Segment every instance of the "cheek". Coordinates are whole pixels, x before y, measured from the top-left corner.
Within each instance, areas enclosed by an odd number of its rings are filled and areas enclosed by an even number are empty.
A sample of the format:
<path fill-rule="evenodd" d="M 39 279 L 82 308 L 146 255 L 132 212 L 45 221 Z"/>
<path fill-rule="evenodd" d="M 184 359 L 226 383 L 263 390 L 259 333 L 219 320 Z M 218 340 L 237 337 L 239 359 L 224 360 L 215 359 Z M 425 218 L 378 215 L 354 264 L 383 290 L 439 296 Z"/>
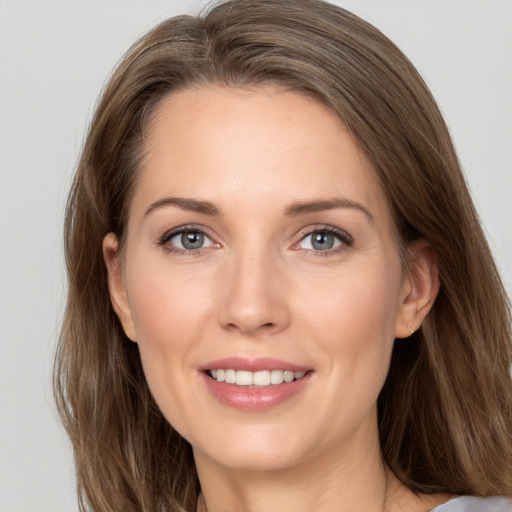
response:
<path fill-rule="evenodd" d="M 204 280 L 179 278 L 167 269 L 157 269 L 146 266 L 138 265 L 131 274 L 127 272 L 131 309 L 136 333 L 136 337 L 147 382 L 156 401 L 165 416 L 179 432 L 183 428 L 181 411 L 186 411 L 190 400 L 190 379 L 196 379 L 196 365 L 201 337 L 207 326 L 210 307 L 205 298 L 211 297 Z"/>
<path fill-rule="evenodd" d="M 394 326 L 398 307 L 401 278 L 400 263 L 385 265 L 362 265 L 324 280 L 321 287 L 318 283 L 309 283 L 310 293 L 307 302 L 303 303 L 299 316 L 306 319 L 310 335 L 314 334 L 318 344 L 326 354 L 331 354 L 331 372 L 341 379 L 350 379 L 353 383 L 360 382 L 363 390 L 368 380 L 382 385 L 387 373 L 391 353 L 394 341 Z"/>
<path fill-rule="evenodd" d="M 201 324 L 208 306 L 207 299 L 210 295 L 208 281 L 203 279 L 187 278 L 172 268 L 151 268 L 146 265 L 135 268 L 128 285 L 132 313 L 139 344 L 157 347 L 163 350 L 187 344 Z M 144 268 L 143 272 L 137 271 L 140 267 Z"/>
<path fill-rule="evenodd" d="M 333 330 L 338 326 L 339 335 L 343 336 L 357 331 L 366 332 L 373 332 L 375 336 L 382 334 L 393 337 L 395 317 L 397 313 L 401 281 L 401 273 L 399 264 L 366 265 L 362 264 L 350 267 L 327 278 L 321 275 L 317 282 L 310 280 L 300 294 L 308 300 L 303 305 L 301 314 L 319 320 L 319 328 Z"/>

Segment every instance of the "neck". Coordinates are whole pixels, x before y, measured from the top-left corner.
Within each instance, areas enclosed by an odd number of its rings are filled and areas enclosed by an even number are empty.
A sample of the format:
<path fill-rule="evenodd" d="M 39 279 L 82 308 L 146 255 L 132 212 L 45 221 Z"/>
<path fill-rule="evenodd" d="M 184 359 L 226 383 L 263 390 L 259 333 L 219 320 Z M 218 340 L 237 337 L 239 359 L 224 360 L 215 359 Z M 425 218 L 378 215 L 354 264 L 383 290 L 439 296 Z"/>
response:
<path fill-rule="evenodd" d="M 366 444 L 363 458 L 359 448 L 354 450 L 349 446 L 340 446 L 336 449 L 298 462 L 291 467 L 269 470 L 255 470 L 227 468 L 217 464 L 205 454 L 195 452 L 196 463 L 207 512 L 278 512 L 388 512 L 389 492 L 395 488 L 395 480 L 382 462 L 378 441 L 375 437 L 372 442 Z"/>
<path fill-rule="evenodd" d="M 317 501 L 313 503 L 309 502 L 297 505 L 297 492 L 293 489 L 288 489 L 283 493 L 282 488 L 270 497 L 265 494 L 254 499 L 238 496 L 238 505 L 234 505 L 235 502 L 226 497 L 218 499 L 222 495 L 218 492 L 207 491 L 209 507 L 203 493 L 198 497 L 197 512 L 216 512 L 221 510 L 227 512 L 244 510 L 244 512 L 281 510 L 287 512 L 288 510 L 314 512 L 320 511 L 325 512 L 330 511 L 343 512 L 349 510 L 353 512 L 365 512 L 374 511 L 391 512 L 407 510 L 409 512 L 427 512 L 436 507 L 455 497 L 454 495 L 445 494 L 423 495 L 414 494 L 400 483 L 388 469 L 386 476 L 386 482 L 380 505 L 376 501 L 373 507 L 364 503 L 372 500 L 360 497 L 355 500 L 359 503 L 354 508 L 345 501 L 334 503 L 324 497 L 321 493 L 317 493 Z M 349 492 L 350 499 L 354 499 L 354 492 Z M 372 487 L 369 483 L 367 487 Z M 286 500 L 282 500 L 283 496 Z"/>
<path fill-rule="evenodd" d="M 428 495 L 413 493 L 396 478 L 383 461 L 380 449 L 376 417 L 373 421 L 359 427 L 350 438 L 315 454 L 309 453 L 285 467 L 280 463 L 278 468 L 239 468 L 228 467 L 209 457 L 207 453 L 194 449 L 194 455 L 202 492 L 198 505 L 198 512 L 395 512 L 401 510 L 412 512 L 426 512 L 448 500 L 452 496 L 441 494 Z"/>

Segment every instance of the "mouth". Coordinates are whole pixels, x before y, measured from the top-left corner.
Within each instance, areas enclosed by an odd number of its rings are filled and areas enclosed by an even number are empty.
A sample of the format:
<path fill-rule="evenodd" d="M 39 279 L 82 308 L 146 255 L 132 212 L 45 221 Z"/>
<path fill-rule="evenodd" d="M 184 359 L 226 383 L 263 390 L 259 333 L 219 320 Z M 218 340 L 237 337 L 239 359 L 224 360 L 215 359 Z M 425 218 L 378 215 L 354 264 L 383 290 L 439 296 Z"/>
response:
<path fill-rule="evenodd" d="M 229 408 L 247 412 L 265 411 L 293 399 L 296 395 L 300 395 L 311 386 L 315 371 L 307 366 L 272 358 L 259 358 L 253 359 L 236 357 L 232 357 L 210 362 L 199 369 L 207 389 L 211 395 Z"/>
<path fill-rule="evenodd" d="M 297 371 L 281 369 L 265 370 L 256 371 L 238 370 L 228 368 L 224 369 L 216 369 L 206 370 L 206 374 L 215 381 L 249 388 L 261 388 L 289 383 L 302 379 L 311 370 L 305 371 Z"/>
<path fill-rule="evenodd" d="M 294 362 L 271 358 L 259 358 L 230 357 L 209 362 L 199 369 L 207 389 L 217 400 L 233 409 L 252 412 L 267 410 L 302 394 L 304 389 L 308 389 L 313 381 L 315 370 L 309 367 Z"/>

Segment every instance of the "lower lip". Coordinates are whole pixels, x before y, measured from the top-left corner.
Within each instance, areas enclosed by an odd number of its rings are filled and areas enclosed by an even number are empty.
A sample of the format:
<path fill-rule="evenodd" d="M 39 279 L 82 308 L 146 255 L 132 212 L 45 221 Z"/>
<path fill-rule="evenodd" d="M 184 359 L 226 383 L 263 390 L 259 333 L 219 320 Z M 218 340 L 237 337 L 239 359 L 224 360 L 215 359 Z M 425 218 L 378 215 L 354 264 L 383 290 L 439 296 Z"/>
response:
<path fill-rule="evenodd" d="M 209 390 L 220 402 L 233 408 L 245 411 L 263 411 L 274 407 L 288 400 L 303 390 L 310 380 L 312 372 L 308 372 L 305 376 L 300 379 L 291 382 L 257 388 L 241 386 L 219 382 L 210 377 L 205 373 L 202 374 Z"/>

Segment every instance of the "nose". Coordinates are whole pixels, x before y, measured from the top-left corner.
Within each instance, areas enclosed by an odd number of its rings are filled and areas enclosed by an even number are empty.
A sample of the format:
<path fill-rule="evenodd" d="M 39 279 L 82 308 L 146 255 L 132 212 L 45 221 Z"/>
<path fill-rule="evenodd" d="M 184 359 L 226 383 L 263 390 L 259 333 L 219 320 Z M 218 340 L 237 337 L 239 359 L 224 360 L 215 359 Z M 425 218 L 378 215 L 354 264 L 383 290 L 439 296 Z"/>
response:
<path fill-rule="evenodd" d="M 270 255 L 262 251 L 257 254 L 253 253 L 249 255 L 241 254 L 234 255 L 226 264 L 227 268 L 221 284 L 222 290 L 222 299 L 219 306 L 219 321 L 224 329 L 248 336 L 255 336 L 263 334 L 274 334 L 287 328 L 290 321 L 290 312 L 287 296 L 289 292 L 289 287 L 281 267 L 283 263 L 278 261 Z"/>

